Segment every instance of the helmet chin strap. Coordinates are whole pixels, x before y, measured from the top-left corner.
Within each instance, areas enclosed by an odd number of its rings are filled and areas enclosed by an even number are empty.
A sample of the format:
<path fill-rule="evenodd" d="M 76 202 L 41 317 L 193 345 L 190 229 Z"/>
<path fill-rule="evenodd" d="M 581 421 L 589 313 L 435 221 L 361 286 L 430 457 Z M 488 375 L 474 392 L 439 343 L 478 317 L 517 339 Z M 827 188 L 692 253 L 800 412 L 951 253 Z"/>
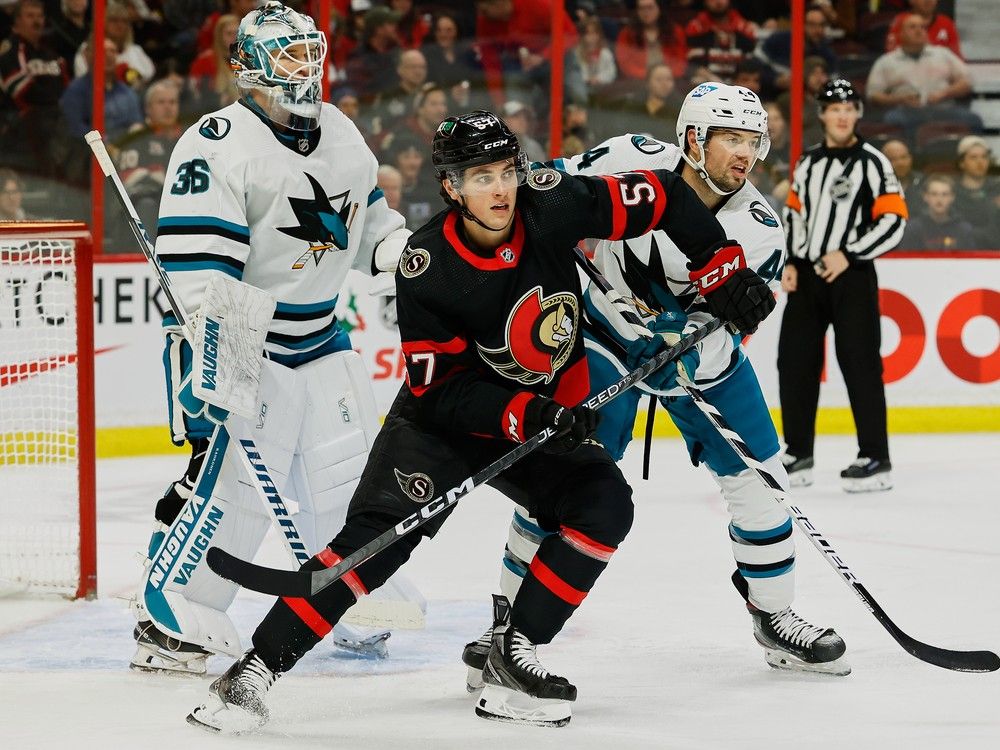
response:
<path fill-rule="evenodd" d="M 708 174 L 704 164 L 704 147 L 700 149 L 702 155 L 698 162 L 692 160 L 686 152 L 682 152 L 682 156 L 686 163 L 705 181 L 712 191 L 721 196 L 727 196 L 737 191 L 723 191 L 715 184 Z"/>
<path fill-rule="evenodd" d="M 487 225 L 472 213 L 468 208 L 463 196 L 459 193 L 461 200 L 451 199 L 453 204 L 458 208 L 461 215 L 465 218 L 469 219 L 490 232 L 500 232 L 506 230 L 512 223 L 514 216 L 513 210 L 511 213 L 511 217 L 507 224 L 502 229 L 496 229 Z"/>

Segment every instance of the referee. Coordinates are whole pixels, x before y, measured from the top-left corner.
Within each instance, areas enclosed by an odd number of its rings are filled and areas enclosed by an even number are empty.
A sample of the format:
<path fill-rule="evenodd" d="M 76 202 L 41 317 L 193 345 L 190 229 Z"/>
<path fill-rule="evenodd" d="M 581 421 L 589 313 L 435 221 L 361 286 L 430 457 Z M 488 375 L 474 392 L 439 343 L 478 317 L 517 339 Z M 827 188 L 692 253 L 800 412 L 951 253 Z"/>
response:
<path fill-rule="evenodd" d="M 834 326 L 836 357 L 845 381 L 856 428 L 859 448 L 856 460 L 841 473 L 844 488 L 848 493 L 892 489 L 880 348 L 880 319 L 877 276 L 872 260 L 897 246 L 903 232 L 908 214 L 901 188 L 888 160 L 854 131 L 864 106 L 849 80 L 840 79 L 829 82 L 817 97 L 825 141 L 807 150 L 796 164 L 785 212 L 788 259 L 782 275 L 782 289 L 789 294 L 781 325 L 778 352 L 779 389 L 786 451 L 783 457 L 792 487 L 812 484 L 815 423 L 824 358 L 824 337 L 830 325 Z"/>

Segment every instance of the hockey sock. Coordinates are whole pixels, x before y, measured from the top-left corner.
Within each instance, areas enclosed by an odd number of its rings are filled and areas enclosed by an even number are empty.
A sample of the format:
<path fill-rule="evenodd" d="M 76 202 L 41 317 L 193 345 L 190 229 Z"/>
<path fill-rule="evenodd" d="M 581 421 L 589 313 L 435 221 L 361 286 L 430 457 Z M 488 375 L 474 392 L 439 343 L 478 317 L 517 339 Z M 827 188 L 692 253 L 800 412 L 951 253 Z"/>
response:
<path fill-rule="evenodd" d="M 588 594 L 599 576 L 603 572 L 616 548 L 602 544 L 564 525 L 559 534 L 545 538 L 530 565 L 511 612 L 511 624 L 536 644 L 543 644 L 551 641 Z"/>
<path fill-rule="evenodd" d="M 277 673 L 286 672 L 327 635 L 346 612 L 357 600 L 380 586 L 405 563 L 422 536 L 412 533 L 381 552 L 314 596 L 306 598 L 292 597 L 279 598 L 255 631 L 252 639 L 254 647 L 268 668 Z M 330 544 L 301 567 L 307 570 L 317 570 L 335 565 L 379 534 L 394 520 L 368 516 L 357 516 L 349 521 Z"/>

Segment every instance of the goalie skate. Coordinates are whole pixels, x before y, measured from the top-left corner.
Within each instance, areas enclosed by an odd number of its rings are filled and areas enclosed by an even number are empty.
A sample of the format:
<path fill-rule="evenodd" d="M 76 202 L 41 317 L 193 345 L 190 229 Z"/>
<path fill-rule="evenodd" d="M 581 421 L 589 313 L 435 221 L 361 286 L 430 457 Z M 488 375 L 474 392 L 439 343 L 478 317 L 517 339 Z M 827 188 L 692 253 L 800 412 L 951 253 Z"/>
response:
<path fill-rule="evenodd" d="M 203 675 L 206 671 L 206 663 L 210 652 L 194 644 L 187 643 L 166 634 L 156 628 L 150 620 L 138 622 L 133 633 L 137 646 L 136 652 L 130 663 L 130 669 L 151 673 L 162 673 L 196 675 Z"/>
<path fill-rule="evenodd" d="M 483 673 L 487 658 L 492 646 L 493 635 L 496 629 L 509 622 L 510 604 L 506 596 L 493 594 L 493 625 L 489 628 L 475 641 L 465 644 L 462 655 L 462 661 L 468 668 L 466 689 L 470 694 L 484 688 Z"/>
<path fill-rule="evenodd" d="M 535 644 L 509 624 L 496 627 L 491 649 L 482 673 L 485 685 L 476 705 L 476 714 L 483 718 L 498 721 L 539 726 L 563 726 L 571 720 L 571 702 L 576 700 L 577 689 L 564 678 L 550 674 L 538 661 L 535 652 Z"/>
<path fill-rule="evenodd" d="M 269 713 L 264 700 L 266 693 L 280 675 L 273 673 L 251 649 L 210 685 L 210 696 L 206 703 L 194 709 L 186 718 L 188 723 L 210 731 L 226 734 L 243 734 L 255 731 L 268 721 Z"/>

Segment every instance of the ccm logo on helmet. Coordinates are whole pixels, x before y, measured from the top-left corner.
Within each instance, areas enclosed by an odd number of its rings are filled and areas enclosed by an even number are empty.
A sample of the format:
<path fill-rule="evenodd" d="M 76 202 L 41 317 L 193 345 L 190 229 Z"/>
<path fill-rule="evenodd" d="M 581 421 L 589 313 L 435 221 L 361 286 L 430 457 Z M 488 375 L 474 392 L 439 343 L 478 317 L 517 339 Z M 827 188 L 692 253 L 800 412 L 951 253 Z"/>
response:
<path fill-rule="evenodd" d="M 510 139 L 504 139 L 495 142 L 484 145 L 483 150 L 488 150 L 502 146 L 507 145 Z"/>

